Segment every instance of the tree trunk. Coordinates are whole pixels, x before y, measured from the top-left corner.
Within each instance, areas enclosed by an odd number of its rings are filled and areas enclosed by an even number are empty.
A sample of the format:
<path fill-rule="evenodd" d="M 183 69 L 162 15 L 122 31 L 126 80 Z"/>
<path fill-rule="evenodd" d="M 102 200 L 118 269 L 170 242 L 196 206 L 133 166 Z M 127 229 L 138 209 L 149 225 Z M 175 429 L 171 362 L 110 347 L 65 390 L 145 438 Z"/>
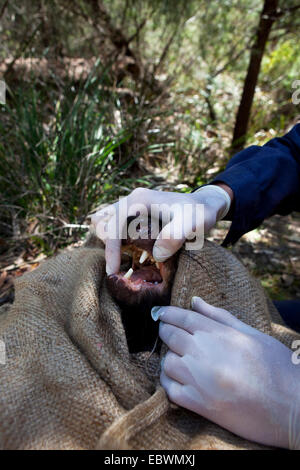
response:
<path fill-rule="evenodd" d="M 235 152 L 242 149 L 246 141 L 246 134 L 248 126 L 255 90 L 257 83 L 263 56 L 266 44 L 273 24 L 277 18 L 277 12 L 278 0 L 265 0 L 263 9 L 261 13 L 259 22 L 256 34 L 256 38 L 252 47 L 250 56 L 250 60 L 239 107 L 237 114 L 236 119 L 232 142 L 232 150 Z"/>

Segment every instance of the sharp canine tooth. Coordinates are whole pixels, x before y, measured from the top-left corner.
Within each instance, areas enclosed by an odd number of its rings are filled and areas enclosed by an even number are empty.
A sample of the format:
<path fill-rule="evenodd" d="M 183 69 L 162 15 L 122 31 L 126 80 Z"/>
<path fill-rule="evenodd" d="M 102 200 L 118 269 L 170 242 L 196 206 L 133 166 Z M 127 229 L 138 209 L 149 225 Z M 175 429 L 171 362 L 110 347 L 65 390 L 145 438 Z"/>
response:
<path fill-rule="evenodd" d="M 158 262 L 154 263 L 156 264 L 157 269 L 160 269 L 159 264 Z"/>
<path fill-rule="evenodd" d="M 147 259 L 148 255 L 147 251 L 145 250 L 144 250 L 141 255 L 139 261 L 140 264 L 144 264 L 142 263 Z"/>
<path fill-rule="evenodd" d="M 128 279 L 132 276 L 133 272 L 133 270 L 131 267 L 123 277 Z"/>

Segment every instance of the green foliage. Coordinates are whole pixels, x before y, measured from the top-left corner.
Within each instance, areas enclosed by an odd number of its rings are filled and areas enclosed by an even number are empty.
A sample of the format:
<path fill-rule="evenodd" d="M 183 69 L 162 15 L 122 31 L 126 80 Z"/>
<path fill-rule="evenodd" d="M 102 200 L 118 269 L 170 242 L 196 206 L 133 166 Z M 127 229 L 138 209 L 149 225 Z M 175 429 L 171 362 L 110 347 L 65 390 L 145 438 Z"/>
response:
<path fill-rule="evenodd" d="M 262 68 L 263 81 L 265 85 L 270 85 L 270 82 L 277 83 L 280 81 L 280 86 L 285 88 L 291 91 L 291 82 L 298 77 L 300 62 L 300 57 L 298 53 L 298 38 L 291 38 L 287 40 L 284 39 L 280 41 L 276 48 L 271 49 L 269 53 L 265 55 Z"/>
<path fill-rule="evenodd" d="M 112 201 L 139 185 L 155 186 L 166 180 L 175 187 L 182 185 L 181 191 L 186 191 L 209 180 L 225 166 L 235 118 L 263 0 L 194 0 L 187 2 L 183 0 L 51 0 L 19 1 L 11 0 L 2 11 L 0 33 L 1 46 L 0 57 L 11 63 L 21 58 L 35 59 L 39 71 L 39 60 L 45 58 L 54 63 L 53 73 L 41 72 L 36 78 L 25 76 L 16 68 L 15 74 L 6 78 L 10 92 L 7 105 L 0 108 L 0 231 L 6 237 L 27 236 L 44 251 L 55 249 L 66 237 L 62 225 L 83 222 L 87 214 L 100 204 Z M 252 111 L 248 142 L 260 144 L 284 131 L 299 110 L 291 104 L 292 82 L 298 78 L 300 56 L 298 45 L 299 15 L 296 0 L 282 0 L 277 21 L 266 49 Z M 86 78 L 76 79 L 66 72 L 64 59 L 85 59 L 84 70 Z M 88 75 L 89 65 L 97 56 L 104 65 Z"/>
<path fill-rule="evenodd" d="M 25 220 L 27 224 L 35 216 L 39 221 L 39 232 L 52 232 L 60 229 L 63 223 L 82 223 L 88 213 L 100 203 L 110 201 L 145 181 L 144 177 L 134 178 L 129 172 L 138 155 L 128 157 L 122 148 L 130 142 L 133 134 L 132 123 L 119 126 L 112 122 L 113 114 L 119 112 L 119 103 L 116 97 L 104 91 L 100 81 L 91 76 L 87 82 L 78 90 L 66 87 L 58 98 L 49 105 L 53 111 L 47 114 L 45 99 L 50 99 L 35 88 L 29 89 L 24 94 L 24 89 L 16 89 L 8 105 L 1 110 L 5 115 L 0 131 L 4 138 L 0 146 L 0 183 L 1 203 L 0 207 L 2 227 L 12 233 L 15 224 Z M 40 242 L 36 236 L 32 241 Z"/>

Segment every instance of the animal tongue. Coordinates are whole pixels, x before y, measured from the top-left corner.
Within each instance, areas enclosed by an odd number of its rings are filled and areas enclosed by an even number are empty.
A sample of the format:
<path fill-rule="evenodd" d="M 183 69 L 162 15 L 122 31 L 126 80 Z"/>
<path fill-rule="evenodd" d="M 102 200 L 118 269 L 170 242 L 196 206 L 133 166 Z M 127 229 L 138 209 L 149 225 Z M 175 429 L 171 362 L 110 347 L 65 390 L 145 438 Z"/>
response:
<path fill-rule="evenodd" d="M 138 281 L 144 281 L 144 280 L 148 282 L 158 282 L 158 283 L 162 282 L 162 278 L 159 271 L 155 267 L 151 266 L 146 266 L 134 271 L 131 277 L 131 281 L 133 282 Z"/>

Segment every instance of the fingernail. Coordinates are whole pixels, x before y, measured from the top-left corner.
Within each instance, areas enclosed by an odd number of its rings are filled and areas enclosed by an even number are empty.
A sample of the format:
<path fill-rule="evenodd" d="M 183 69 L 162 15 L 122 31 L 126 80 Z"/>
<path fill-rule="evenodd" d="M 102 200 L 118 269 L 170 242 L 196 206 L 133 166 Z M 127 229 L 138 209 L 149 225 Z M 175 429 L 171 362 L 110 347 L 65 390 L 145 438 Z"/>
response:
<path fill-rule="evenodd" d="M 156 306 L 151 309 L 151 315 L 153 320 L 156 321 L 161 317 L 164 312 L 163 311 L 160 306 Z"/>
<path fill-rule="evenodd" d="M 161 361 L 160 364 L 161 372 L 163 369 L 164 364 L 165 360 L 165 357 L 167 356 L 164 356 Z"/>
<path fill-rule="evenodd" d="M 114 270 L 109 267 L 111 266 L 106 265 L 106 273 L 108 276 L 114 274 Z"/>
<path fill-rule="evenodd" d="M 161 246 L 154 246 L 153 251 L 153 256 L 155 260 L 159 262 L 163 262 L 171 256 L 171 254 L 169 250 Z"/>
<path fill-rule="evenodd" d="M 194 296 L 193 296 L 191 300 L 191 308 L 194 309 L 199 298 L 200 297 Z"/>

